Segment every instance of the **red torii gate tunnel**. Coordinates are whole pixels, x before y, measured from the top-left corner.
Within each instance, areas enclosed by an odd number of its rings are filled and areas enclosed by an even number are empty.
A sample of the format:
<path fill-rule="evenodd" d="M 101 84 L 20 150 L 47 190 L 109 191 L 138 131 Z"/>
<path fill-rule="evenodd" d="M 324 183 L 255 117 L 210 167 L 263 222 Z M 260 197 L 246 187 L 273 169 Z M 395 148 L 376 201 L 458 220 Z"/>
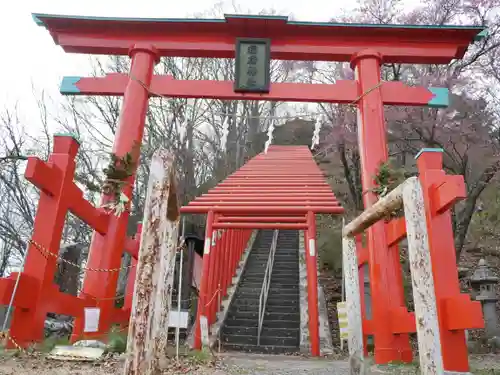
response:
<path fill-rule="evenodd" d="M 225 241 L 215 243 L 216 251 L 212 248 L 213 231 L 220 229 L 296 229 L 305 231 L 308 296 L 309 327 L 311 350 L 314 355 L 319 355 L 319 336 L 317 280 L 316 224 L 315 213 L 340 214 L 344 212 L 331 190 L 307 146 L 270 146 L 267 153 L 261 153 L 206 194 L 197 198 L 180 210 L 185 213 L 208 213 L 207 222 L 201 286 L 197 322 L 204 315 L 207 319 L 209 325 L 215 322 L 215 310 L 211 305 L 207 306 L 217 288 L 217 280 L 228 280 L 237 270 L 233 267 L 225 268 L 221 266 L 227 257 L 224 250 Z M 196 324 L 195 347 L 201 348 L 200 324 Z M 231 266 L 238 264 L 230 262 Z M 224 289 L 227 283 L 223 282 Z"/>
<path fill-rule="evenodd" d="M 123 96 L 123 105 L 112 152 L 119 156 L 131 151 L 135 143 L 142 141 L 149 97 L 156 95 L 189 98 L 216 98 L 226 100 L 254 100 L 356 103 L 358 111 L 358 126 L 365 208 L 371 206 L 377 199 L 372 192 L 373 178 L 381 161 L 388 159 L 383 105 L 400 105 L 444 107 L 448 102 L 448 91 L 444 88 L 410 87 L 401 82 L 382 82 L 380 73 L 381 63 L 444 64 L 463 57 L 468 45 L 483 34 L 483 27 L 454 26 L 355 25 L 343 24 L 294 22 L 280 16 L 227 16 L 223 19 L 208 20 L 178 19 L 132 19 L 83 17 L 34 14 L 35 21 L 48 29 L 53 38 L 66 52 L 95 54 L 128 55 L 132 58 L 130 74 L 112 74 L 99 78 L 64 77 L 60 92 L 69 95 L 110 95 Z M 82 192 L 73 184 L 74 160 L 78 145 L 72 138 L 56 137 L 53 153 L 47 163 L 31 158 L 26 176 L 40 188 L 42 194 L 34 226 L 33 240 L 53 255 L 57 255 L 65 214 L 69 209 L 95 229 L 87 265 L 94 270 L 119 268 L 122 252 L 127 251 L 137 257 L 137 243 L 125 236 L 129 212 L 117 217 L 93 206 L 82 197 Z M 15 309 L 10 332 L 22 346 L 43 338 L 43 318 L 48 311 L 62 312 L 76 316 L 74 337 L 103 337 L 115 320 L 124 321 L 129 312 L 130 300 L 120 312 L 113 306 L 118 274 L 90 271 L 86 273 L 81 296 L 73 300 L 53 287 L 54 259 L 45 257 L 31 244 L 14 303 Z M 350 61 L 356 80 L 322 84 L 271 83 L 269 93 L 235 93 L 231 81 L 184 81 L 154 74 L 154 66 L 162 56 L 234 58 L 237 38 L 267 38 L 270 42 L 270 57 L 274 59 L 312 61 Z M 399 307 L 399 300 L 391 296 L 393 290 L 401 289 L 396 251 L 389 251 L 384 223 L 380 222 L 369 229 L 366 251 L 369 265 L 373 303 L 372 333 L 375 337 L 375 359 L 378 364 L 402 358 L 401 353 L 409 348 L 408 339 L 392 331 L 388 321 L 392 310 Z M 267 214 L 282 218 L 287 215 L 299 216 L 308 211 L 308 228 L 313 228 L 313 213 L 319 209 L 309 210 L 304 200 L 300 210 L 266 205 L 264 200 L 255 203 L 234 202 L 222 204 L 209 195 L 207 203 L 208 224 L 216 228 L 236 225 L 235 217 L 251 216 L 251 206 L 266 206 Z M 98 332 L 83 332 L 83 306 L 97 306 L 101 309 Z M 15 275 L 0 282 L 1 303 L 7 304 L 14 285 Z M 445 337 L 447 346 L 463 345 L 463 333 Z M 233 192 L 238 188 L 231 182 L 226 182 L 217 189 Z M 276 190 L 276 199 L 286 203 L 288 191 Z M 131 177 L 123 192 L 130 197 L 135 179 Z M 231 222 L 226 217 L 234 206 L 246 209 L 233 211 Z M 237 242 L 241 244 L 247 234 L 238 233 Z M 273 148 L 269 158 L 283 153 Z M 318 355 L 318 344 L 313 342 L 313 354 Z M 196 209 L 201 210 L 200 201 L 196 201 Z M 291 160 L 287 168 L 296 168 Z M 295 156 L 301 153 L 297 150 L 290 153 Z M 133 276 L 128 286 L 133 289 Z M 183 210 L 195 209 L 191 204 Z M 205 285 L 205 295 L 211 286 Z M 251 225 L 242 221 L 239 226 Z M 102 203 L 110 199 L 102 196 Z"/>

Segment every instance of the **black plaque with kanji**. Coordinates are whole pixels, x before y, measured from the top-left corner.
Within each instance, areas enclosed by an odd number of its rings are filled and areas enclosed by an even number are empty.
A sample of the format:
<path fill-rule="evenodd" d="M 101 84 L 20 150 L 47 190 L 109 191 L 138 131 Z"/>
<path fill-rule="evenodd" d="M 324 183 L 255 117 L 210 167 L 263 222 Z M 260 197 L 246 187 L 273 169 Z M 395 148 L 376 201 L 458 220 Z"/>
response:
<path fill-rule="evenodd" d="M 270 39 L 246 39 L 240 38 L 236 40 L 235 63 L 235 81 L 234 92 L 255 92 L 268 93 L 270 88 Z"/>

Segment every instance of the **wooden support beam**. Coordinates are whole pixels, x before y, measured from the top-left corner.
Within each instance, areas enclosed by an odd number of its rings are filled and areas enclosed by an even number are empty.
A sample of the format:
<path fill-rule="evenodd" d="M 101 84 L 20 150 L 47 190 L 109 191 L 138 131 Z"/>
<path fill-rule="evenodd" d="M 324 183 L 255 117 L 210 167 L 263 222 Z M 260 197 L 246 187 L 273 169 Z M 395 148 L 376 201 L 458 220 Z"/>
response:
<path fill-rule="evenodd" d="M 397 334 L 411 332 L 416 328 L 418 339 L 421 374 L 426 375 L 437 375 L 443 373 L 443 360 L 440 336 L 440 327 L 438 319 L 437 305 L 429 242 L 425 207 L 421 184 L 417 177 L 411 177 L 401 184 L 387 195 L 368 208 L 343 229 L 343 259 L 346 287 L 346 299 L 348 308 L 349 324 L 349 350 L 350 354 L 362 349 L 362 328 L 368 329 L 366 321 L 364 328 L 361 323 L 361 314 L 359 290 L 358 265 L 354 236 L 367 228 L 404 204 L 406 228 L 415 308 L 415 318 L 403 308 L 391 311 L 391 330 Z"/>
<path fill-rule="evenodd" d="M 403 203 L 402 193 L 406 185 L 415 183 L 413 181 L 418 181 L 416 177 L 411 177 L 408 179 L 386 195 L 386 196 L 380 199 L 372 206 L 368 208 L 352 221 L 343 228 L 343 237 L 350 237 L 359 234 L 376 222 L 385 217 L 390 213 L 402 207 Z"/>
<path fill-rule="evenodd" d="M 397 244 L 406 237 L 406 223 L 404 217 L 399 218 L 395 218 L 388 223 L 386 232 L 387 238 L 388 247 L 390 247 Z"/>
<path fill-rule="evenodd" d="M 174 160 L 171 154 L 163 150 L 158 150 L 154 154 L 151 162 L 147 196 L 146 200 L 136 277 L 135 294 L 130 320 L 124 375 L 151 375 L 161 373 L 164 365 L 167 342 L 169 316 L 178 236 L 179 210 L 176 193 Z"/>
<path fill-rule="evenodd" d="M 403 186 L 402 193 L 404 205 L 412 286 L 415 309 L 416 326 L 420 361 L 420 371 L 422 375 L 439 375 L 444 373 L 440 334 L 434 278 L 432 266 L 424 200 L 421 184 L 417 178 L 405 180 L 405 183 L 399 186 Z"/>
<path fill-rule="evenodd" d="M 356 354 L 363 357 L 363 324 L 361 312 L 360 287 L 359 282 L 357 254 L 356 253 L 356 246 L 354 238 L 344 237 L 342 242 L 343 254 L 343 263 L 345 282 L 346 300 L 346 304 L 348 315 L 348 344 L 349 354 L 352 355 Z"/>
<path fill-rule="evenodd" d="M 456 202 L 466 198 L 467 196 L 466 188 L 463 175 L 446 175 L 444 179 L 443 183 L 438 186 L 434 187 L 433 191 L 431 195 L 432 199 L 432 204 L 433 214 L 440 214 L 451 209 Z"/>

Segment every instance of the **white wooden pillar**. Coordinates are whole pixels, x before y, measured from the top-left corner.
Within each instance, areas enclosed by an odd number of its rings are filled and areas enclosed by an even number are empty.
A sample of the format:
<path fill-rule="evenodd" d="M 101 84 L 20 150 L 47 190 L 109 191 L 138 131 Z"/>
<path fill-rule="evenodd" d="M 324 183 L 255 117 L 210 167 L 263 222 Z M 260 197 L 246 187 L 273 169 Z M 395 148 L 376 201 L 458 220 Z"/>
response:
<path fill-rule="evenodd" d="M 343 263 L 345 275 L 346 295 L 349 331 L 349 351 L 351 355 L 362 348 L 362 326 L 360 305 L 359 284 L 356 251 L 354 236 L 395 210 L 404 207 L 412 284 L 420 362 L 420 374 L 425 375 L 444 375 L 439 325 L 431 258 L 429 245 L 425 206 L 421 184 L 417 177 L 411 177 L 365 211 L 343 228 Z"/>
<path fill-rule="evenodd" d="M 355 240 L 353 237 L 343 237 L 342 245 L 343 251 L 343 265 L 345 282 L 346 302 L 348 326 L 348 344 L 349 354 L 352 355 L 356 353 L 362 358 L 364 354 L 363 349 L 362 315 L 361 314 L 360 287 L 359 285 L 358 264 Z"/>
<path fill-rule="evenodd" d="M 169 317 L 178 236 L 179 216 L 179 208 L 176 193 L 174 160 L 173 155 L 164 150 L 159 150 L 154 153 L 151 164 L 144 214 L 142 234 L 136 273 L 136 281 L 129 327 L 127 347 L 127 355 L 124 370 L 124 375 L 151 375 L 159 373 L 165 365 Z"/>
<path fill-rule="evenodd" d="M 443 363 L 440 339 L 440 332 L 437 312 L 436 301 L 428 236 L 425 206 L 420 181 L 415 178 L 406 180 L 402 193 L 405 215 L 413 297 L 414 301 L 420 364 L 420 371 L 422 375 L 443 375 Z"/>

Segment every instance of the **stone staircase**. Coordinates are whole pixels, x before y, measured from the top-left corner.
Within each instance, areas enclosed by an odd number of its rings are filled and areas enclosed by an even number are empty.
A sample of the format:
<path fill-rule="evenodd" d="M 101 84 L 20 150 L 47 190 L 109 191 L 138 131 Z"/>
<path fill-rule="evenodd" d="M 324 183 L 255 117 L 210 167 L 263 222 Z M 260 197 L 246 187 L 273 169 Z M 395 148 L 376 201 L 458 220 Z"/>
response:
<path fill-rule="evenodd" d="M 298 231 L 283 230 L 279 232 L 272 275 L 259 346 L 258 341 L 259 299 L 273 236 L 273 230 L 264 230 L 259 232 L 252 248 L 248 261 L 233 299 L 223 326 L 221 335 L 222 347 L 226 350 L 265 353 L 293 353 L 299 351 L 300 339 L 300 309 L 299 286 L 299 260 L 298 247 L 299 235 Z"/>
<path fill-rule="evenodd" d="M 174 274 L 174 280 L 172 292 L 171 309 L 176 312 L 178 308 L 178 285 L 180 265 L 180 254 L 178 251 L 176 255 Z M 181 300 L 181 311 L 190 310 L 192 303 L 196 303 L 196 301 L 186 300 Z M 181 328 L 179 331 L 179 338 L 181 343 L 185 342 L 187 338 L 189 329 Z M 168 329 L 168 340 L 173 343 L 175 340 L 176 328 L 170 327 Z M 190 316 L 189 322 L 190 325 L 194 317 Z M 183 267 L 186 267 L 186 263 L 185 261 Z"/>

